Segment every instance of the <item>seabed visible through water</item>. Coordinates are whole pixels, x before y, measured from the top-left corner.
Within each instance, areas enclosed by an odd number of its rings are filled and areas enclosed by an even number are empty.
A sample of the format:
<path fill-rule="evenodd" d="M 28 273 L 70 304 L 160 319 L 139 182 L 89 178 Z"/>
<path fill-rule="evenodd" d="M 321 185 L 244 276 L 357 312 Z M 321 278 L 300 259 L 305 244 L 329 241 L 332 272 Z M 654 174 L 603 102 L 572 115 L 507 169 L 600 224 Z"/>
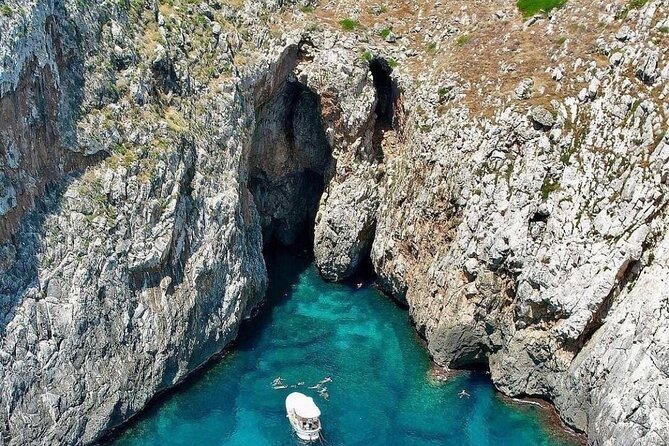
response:
<path fill-rule="evenodd" d="M 321 410 L 325 445 L 422 446 L 426 445 L 483 446 L 571 446 L 579 444 L 562 430 L 554 428 L 544 410 L 533 405 L 515 403 L 497 393 L 484 373 L 462 373 L 442 382 L 432 378 L 430 359 L 411 326 L 407 313 L 367 282 L 359 288 L 353 283 L 334 284 L 322 281 L 308 256 L 282 252 L 268 259 L 270 282 L 267 304 L 253 320 L 242 327 L 240 337 L 225 356 L 174 390 L 160 397 L 111 441 L 114 446 L 185 445 L 253 446 L 301 444 L 292 433 L 285 414 L 284 399 L 291 392 L 297 390 L 313 397 Z M 279 376 L 288 387 L 276 390 L 271 384 Z M 332 380 L 316 389 L 308 389 L 329 376 Z M 319 394 L 325 385 L 327 400 Z M 464 389 L 470 397 L 459 397 Z"/>

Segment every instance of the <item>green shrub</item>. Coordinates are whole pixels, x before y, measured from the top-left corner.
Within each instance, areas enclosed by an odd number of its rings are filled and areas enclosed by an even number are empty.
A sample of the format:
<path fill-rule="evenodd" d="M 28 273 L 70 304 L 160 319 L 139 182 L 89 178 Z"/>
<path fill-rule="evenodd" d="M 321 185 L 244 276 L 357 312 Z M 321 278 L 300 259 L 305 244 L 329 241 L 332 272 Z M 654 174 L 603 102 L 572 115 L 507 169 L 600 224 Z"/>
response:
<path fill-rule="evenodd" d="M 0 6 L 0 15 L 8 17 L 13 15 L 13 11 L 9 5 L 5 4 L 1 5 Z"/>
<path fill-rule="evenodd" d="M 550 194 L 551 193 L 559 189 L 560 185 L 558 181 L 557 180 L 553 181 L 548 178 L 546 178 L 543 183 L 541 189 L 541 195 L 543 199 L 543 200 L 547 200 Z"/>
<path fill-rule="evenodd" d="M 461 35 L 457 38 L 456 43 L 459 46 L 463 46 L 467 44 L 471 39 L 471 38 L 468 34 L 465 34 Z"/>
<path fill-rule="evenodd" d="M 517 0 L 516 5 L 524 17 L 527 18 L 531 17 L 540 12 L 547 13 L 551 11 L 552 9 L 562 7 L 568 0 Z"/>
<path fill-rule="evenodd" d="M 392 31 L 393 30 L 389 27 L 386 27 L 379 32 L 379 35 L 384 39 L 385 39 L 389 36 Z"/>
<path fill-rule="evenodd" d="M 347 31 L 351 31 L 355 30 L 360 27 L 360 24 L 358 20 L 353 19 L 349 18 L 342 19 L 339 23 L 343 29 Z"/>
<path fill-rule="evenodd" d="M 648 3 L 648 0 L 630 0 L 628 3 L 628 7 L 631 9 L 639 9 L 644 6 Z"/>

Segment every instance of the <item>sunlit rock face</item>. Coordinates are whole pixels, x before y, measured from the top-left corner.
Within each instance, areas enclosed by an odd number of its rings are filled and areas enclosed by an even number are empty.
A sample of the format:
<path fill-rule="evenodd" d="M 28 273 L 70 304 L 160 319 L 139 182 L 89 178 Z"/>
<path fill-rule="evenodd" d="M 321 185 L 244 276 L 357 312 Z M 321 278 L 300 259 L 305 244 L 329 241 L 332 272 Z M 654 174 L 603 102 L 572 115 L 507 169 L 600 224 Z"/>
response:
<path fill-rule="evenodd" d="M 506 394 L 538 396 L 553 401 L 562 419 L 598 445 L 661 444 L 669 435 L 667 364 L 667 195 L 669 168 L 666 2 L 652 0 L 643 5 L 587 4 L 573 1 L 545 16 L 524 20 L 514 6 L 477 4 L 477 15 L 464 8 L 417 14 L 343 0 L 311 11 L 281 2 L 199 2 L 41 2 L 11 0 L 0 7 L 0 189 L 0 441 L 4 444 L 88 444 L 141 409 L 154 395 L 178 382 L 235 338 L 239 324 L 262 299 L 267 284 L 262 247 L 312 239 L 317 268 L 328 281 L 350 277 L 362 264 L 371 263 L 383 288 L 406 306 L 435 361 L 453 367 L 488 367 L 496 386 Z M 363 7 L 369 28 L 331 20 L 337 14 Z M 544 39 L 551 51 L 536 50 L 535 37 Z M 439 29 L 430 37 L 416 30 Z"/>

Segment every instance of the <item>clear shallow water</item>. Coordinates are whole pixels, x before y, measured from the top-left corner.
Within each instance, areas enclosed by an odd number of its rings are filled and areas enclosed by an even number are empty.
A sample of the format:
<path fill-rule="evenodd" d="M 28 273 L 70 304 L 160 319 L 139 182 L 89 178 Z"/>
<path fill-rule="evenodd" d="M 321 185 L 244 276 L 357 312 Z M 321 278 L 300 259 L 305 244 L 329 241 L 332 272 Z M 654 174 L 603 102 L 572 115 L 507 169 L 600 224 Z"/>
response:
<path fill-rule="evenodd" d="M 279 375 L 287 384 L 306 383 L 297 389 L 313 397 L 321 409 L 326 445 L 425 446 L 429 445 L 480 446 L 570 446 L 574 444 L 548 431 L 538 409 L 529 405 L 510 404 L 501 398 L 484 375 L 465 374 L 440 384 L 429 377 L 429 359 L 410 326 L 406 312 L 372 288 L 324 282 L 308 260 L 288 254 L 281 254 L 270 260 L 270 305 L 254 321 L 243 327 L 240 340 L 220 362 L 156 403 L 113 442 L 113 446 L 190 445 L 251 446 L 258 445 L 298 445 L 285 416 L 284 399 L 293 389 L 274 390 L 270 384 Z M 333 381 L 328 384 L 329 400 L 324 400 L 313 390 L 306 389 L 329 375 Z M 465 388 L 472 397 L 459 399 L 458 393 Z"/>

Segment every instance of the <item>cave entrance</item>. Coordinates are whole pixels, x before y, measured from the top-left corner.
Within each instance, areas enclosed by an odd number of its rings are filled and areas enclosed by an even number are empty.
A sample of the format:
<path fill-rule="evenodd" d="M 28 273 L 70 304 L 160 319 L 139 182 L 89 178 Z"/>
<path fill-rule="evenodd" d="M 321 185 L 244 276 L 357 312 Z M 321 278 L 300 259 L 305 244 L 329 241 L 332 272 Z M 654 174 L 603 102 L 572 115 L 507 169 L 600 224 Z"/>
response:
<path fill-rule="evenodd" d="M 389 61 L 381 57 L 375 57 L 368 64 L 376 94 L 377 100 L 375 112 L 376 118 L 372 140 L 372 151 L 376 161 L 383 162 L 387 152 L 394 152 L 402 138 L 403 116 L 400 106 L 401 102 L 401 93 L 392 75 L 393 69 Z"/>
<path fill-rule="evenodd" d="M 377 104 L 376 108 L 377 124 L 382 130 L 388 130 L 393 128 L 395 101 L 397 90 L 396 82 L 392 79 L 391 74 L 393 70 L 387 60 L 378 57 L 371 60 L 369 64 L 370 71 L 373 79 L 373 83 L 377 93 Z"/>
<path fill-rule="evenodd" d="M 325 185 L 324 177 L 332 162 L 332 151 L 327 140 L 321 115 L 320 97 L 306 86 L 289 78 L 270 99 L 259 108 L 251 148 L 249 167 L 249 187 L 260 215 L 264 248 L 274 245 L 287 246 L 298 244 L 313 244 L 314 221 Z"/>

